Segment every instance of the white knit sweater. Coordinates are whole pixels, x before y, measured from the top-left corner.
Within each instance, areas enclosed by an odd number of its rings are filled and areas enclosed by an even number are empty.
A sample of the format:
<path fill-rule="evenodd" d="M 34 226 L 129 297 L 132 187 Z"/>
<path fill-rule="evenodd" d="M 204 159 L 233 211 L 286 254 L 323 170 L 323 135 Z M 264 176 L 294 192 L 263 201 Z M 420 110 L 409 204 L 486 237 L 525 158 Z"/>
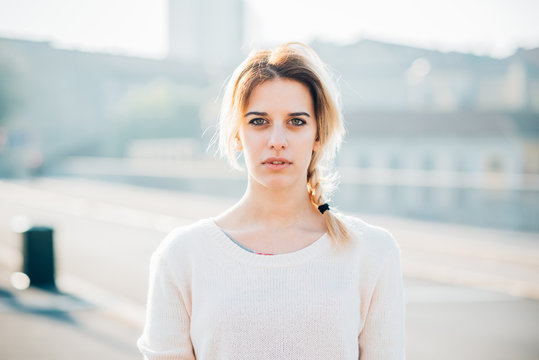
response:
<path fill-rule="evenodd" d="M 336 253 L 327 234 L 305 248 L 291 253 L 267 256 L 248 252 L 229 239 L 212 219 L 201 220 L 189 226 L 178 228 L 169 233 L 152 256 L 151 263 L 146 325 L 137 345 L 146 359 L 155 360 L 190 359 L 207 360 L 322 359 L 389 360 L 405 358 L 404 307 L 399 246 L 386 230 L 372 226 L 356 218 L 347 217 L 345 220 L 354 234 L 353 247 L 344 252 Z"/>

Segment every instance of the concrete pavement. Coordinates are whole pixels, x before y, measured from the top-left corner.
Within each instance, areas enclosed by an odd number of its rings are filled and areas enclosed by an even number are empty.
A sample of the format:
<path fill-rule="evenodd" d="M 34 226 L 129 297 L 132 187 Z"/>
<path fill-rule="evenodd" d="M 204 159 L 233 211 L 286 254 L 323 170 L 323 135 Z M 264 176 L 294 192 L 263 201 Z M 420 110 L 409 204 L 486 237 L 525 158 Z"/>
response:
<path fill-rule="evenodd" d="M 10 284 L 11 272 L 0 265 L 0 358 L 8 360 L 65 360 L 69 359 L 88 360 L 101 359 L 132 360 L 141 358 L 134 343 L 139 334 L 139 329 L 116 319 L 112 318 L 105 308 L 84 298 L 72 294 L 51 292 L 34 288 L 18 290 Z"/>
<path fill-rule="evenodd" d="M 42 179 L 35 182 L 0 182 L 0 203 L 10 206 L 0 210 L 0 263 L 0 269 L 4 269 L 0 281 L 0 359 L 79 359 L 92 358 L 115 359 L 140 358 L 134 345 L 141 328 L 145 288 L 140 284 L 146 280 L 147 258 L 160 239 L 171 227 L 191 222 L 197 218 L 214 215 L 231 204 L 233 200 L 77 179 Z M 401 246 L 408 314 L 407 321 L 409 355 L 411 359 L 502 359 L 507 358 L 534 359 L 538 328 L 532 320 L 538 313 L 538 302 L 521 298 L 536 299 L 538 279 L 539 242 L 536 234 L 511 232 L 432 223 L 360 214 L 368 222 L 390 229 Z M 9 283 L 9 274 L 2 265 L 7 262 L 11 271 L 17 267 L 17 238 L 8 234 L 9 218 L 15 214 L 26 214 L 34 219 L 48 219 L 57 226 L 60 264 L 61 270 L 58 285 L 70 295 L 44 293 L 35 289 L 20 291 L 13 289 Z M 490 319 L 504 319 L 504 326 L 494 327 Z M 459 347 L 444 351 L 443 348 L 460 341 Z M 104 249 L 117 255 L 123 250 L 122 257 L 111 258 Z M 482 349 L 485 343 L 494 343 L 489 349 Z M 514 333 L 507 343 L 499 342 Z M 425 339 L 429 339 L 430 347 L 425 347 Z"/>

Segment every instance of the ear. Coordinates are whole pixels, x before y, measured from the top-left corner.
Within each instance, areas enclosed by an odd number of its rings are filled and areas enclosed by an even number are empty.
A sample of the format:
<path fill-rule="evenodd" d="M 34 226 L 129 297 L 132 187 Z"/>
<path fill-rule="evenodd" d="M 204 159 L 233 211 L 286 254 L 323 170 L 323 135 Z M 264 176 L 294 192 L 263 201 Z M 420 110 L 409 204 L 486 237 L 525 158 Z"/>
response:
<path fill-rule="evenodd" d="M 317 141 L 316 139 L 313 145 L 313 151 L 315 152 L 319 151 L 321 144 L 320 146 L 320 142 L 317 138 Z"/>
<path fill-rule="evenodd" d="M 235 147 L 237 151 L 242 151 L 243 149 L 243 147 L 240 139 L 239 136 L 236 136 L 235 139 Z"/>

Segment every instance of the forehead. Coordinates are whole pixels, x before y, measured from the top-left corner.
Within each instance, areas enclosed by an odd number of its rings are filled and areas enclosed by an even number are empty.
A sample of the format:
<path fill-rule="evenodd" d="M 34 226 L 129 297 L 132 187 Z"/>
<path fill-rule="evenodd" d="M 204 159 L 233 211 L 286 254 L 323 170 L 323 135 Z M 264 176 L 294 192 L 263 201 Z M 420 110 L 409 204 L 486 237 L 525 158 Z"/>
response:
<path fill-rule="evenodd" d="M 277 111 L 284 111 L 293 112 L 302 111 L 307 112 L 312 115 L 314 111 L 313 106 L 313 100 L 308 87 L 302 83 L 295 80 L 287 79 L 275 79 L 266 81 L 256 87 L 251 93 L 246 106 L 246 111 L 262 111 L 266 112 Z"/>

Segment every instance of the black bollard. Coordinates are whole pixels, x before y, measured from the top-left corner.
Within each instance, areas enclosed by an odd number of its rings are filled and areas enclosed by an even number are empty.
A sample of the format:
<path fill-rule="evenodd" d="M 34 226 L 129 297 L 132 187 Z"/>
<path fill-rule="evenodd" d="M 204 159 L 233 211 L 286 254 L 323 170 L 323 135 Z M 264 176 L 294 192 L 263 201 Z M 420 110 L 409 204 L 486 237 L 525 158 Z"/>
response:
<path fill-rule="evenodd" d="M 32 227 L 23 233 L 23 272 L 29 277 L 31 286 L 52 290 L 56 290 L 55 277 L 55 266 L 53 240 L 53 229 L 48 227 Z"/>

